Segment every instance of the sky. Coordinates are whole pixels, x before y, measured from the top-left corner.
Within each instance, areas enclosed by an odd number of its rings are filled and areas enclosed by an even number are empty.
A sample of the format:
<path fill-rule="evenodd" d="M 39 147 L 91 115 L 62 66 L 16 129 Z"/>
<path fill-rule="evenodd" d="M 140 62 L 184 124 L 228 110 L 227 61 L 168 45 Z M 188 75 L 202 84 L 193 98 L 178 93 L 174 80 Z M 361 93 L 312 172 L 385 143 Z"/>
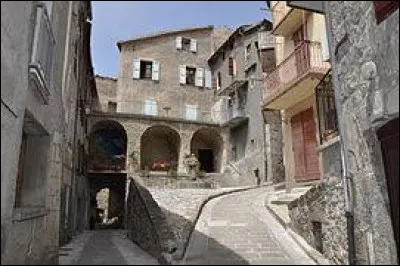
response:
<path fill-rule="evenodd" d="M 260 9 L 266 7 L 265 1 L 92 1 L 93 24 L 91 44 L 94 70 L 95 74 L 112 77 L 117 77 L 118 67 L 118 49 L 116 43 L 120 40 L 127 40 L 139 35 L 148 34 L 169 29 L 182 29 L 188 27 L 205 26 L 212 25 L 216 27 L 226 26 L 235 30 L 239 25 L 256 23 L 266 18 L 269 19 L 269 13 Z"/>

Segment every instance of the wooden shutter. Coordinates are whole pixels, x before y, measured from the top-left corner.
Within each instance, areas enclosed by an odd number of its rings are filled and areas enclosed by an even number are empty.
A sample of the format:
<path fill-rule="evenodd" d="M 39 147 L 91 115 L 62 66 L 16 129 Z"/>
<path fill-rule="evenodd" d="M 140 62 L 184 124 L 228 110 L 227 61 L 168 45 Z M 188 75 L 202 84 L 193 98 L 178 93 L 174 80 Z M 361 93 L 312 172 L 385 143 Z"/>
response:
<path fill-rule="evenodd" d="M 178 36 L 177 38 L 176 36 L 176 48 L 178 49 L 182 49 L 182 37 Z"/>
<path fill-rule="evenodd" d="M 197 52 L 197 40 L 195 39 L 191 39 L 190 44 L 190 51 L 195 52 Z"/>
<path fill-rule="evenodd" d="M 140 59 L 135 58 L 134 60 L 133 58 L 133 78 L 135 79 L 139 79 L 140 77 Z"/>
<path fill-rule="evenodd" d="M 186 84 L 186 65 L 180 65 L 179 72 L 179 76 L 180 84 Z"/>
<path fill-rule="evenodd" d="M 195 86 L 202 87 L 203 87 L 204 73 L 204 69 L 202 68 L 198 68 L 196 69 L 195 78 Z"/>
<path fill-rule="evenodd" d="M 375 8 L 375 14 L 377 22 L 378 23 L 382 22 L 384 20 L 397 9 L 399 8 L 399 2 L 397 1 L 373 1 Z"/>
<path fill-rule="evenodd" d="M 153 61 L 152 64 L 152 80 L 158 81 L 160 77 L 160 62 L 156 61 Z"/>
<path fill-rule="evenodd" d="M 207 70 L 205 70 L 205 87 L 211 89 L 212 87 L 212 76 L 211 71 Z"/>

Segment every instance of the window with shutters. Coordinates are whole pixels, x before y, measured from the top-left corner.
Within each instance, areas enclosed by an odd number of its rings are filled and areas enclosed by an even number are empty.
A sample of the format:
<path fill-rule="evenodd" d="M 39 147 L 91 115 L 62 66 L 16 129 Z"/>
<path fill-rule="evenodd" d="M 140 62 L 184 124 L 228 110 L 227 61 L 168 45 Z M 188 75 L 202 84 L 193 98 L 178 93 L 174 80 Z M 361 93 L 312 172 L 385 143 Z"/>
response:
<path fill-rule="evenodd" d="M 176 48 L 179 50 L 189 51 L 193 52 L 197 52 L 197 41 L 198 40 L 189 38 L 178 36 L 176 39 Z"/>
<path fill-rule="evenodd" d="M 197 120 L 198 112 L 198 107 L 195 105 L 186 105 L 185 114 L 185 119 L 190 120 Z"/>
<path fill-rule="evenodd" d="M 140 78 L 143 79 L 151 79 L 152 77 L 152 63 L 151 61 L 147 61 L 141 60 L 140 63 Z"/>
<path fill-rule="evenodd" d="M 375 16 L 378 24 L 379 23 L 383 21 L 395 11 L 399 8 L 399 2 L 397 1 L 373 1 L 375 9 Z"/>
<path fill-rule="evenodd" d="M 145 115 L 157 115 L 157 102 L 153 99 L 149 99 L 145 101 L 144 111 Z"/>
<path fill-rule="evenodd" d="M 196 68 L 190 67 L 186 67 L 186 84 L 191 85 L 195 85 L 196 72 Z"/>

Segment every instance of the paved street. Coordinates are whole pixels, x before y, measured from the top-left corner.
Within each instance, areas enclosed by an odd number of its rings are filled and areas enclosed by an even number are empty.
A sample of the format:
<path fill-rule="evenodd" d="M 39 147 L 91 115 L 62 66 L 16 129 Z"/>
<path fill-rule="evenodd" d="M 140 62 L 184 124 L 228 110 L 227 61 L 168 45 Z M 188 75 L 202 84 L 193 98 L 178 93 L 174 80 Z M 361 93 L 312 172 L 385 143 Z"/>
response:
<path fill-rule="evenodd" d="M 314 264 L 288 235 L 284 229 L 280 225 L 263 206 L 263 201 L 269 188 L 261 188 L 244 192 L 230 194 L 210 201 L 205 207 L 196 226 L 196 230 L 193 234 L 187 251 L 185 264 L 222 264 L 226 265 L 253 264 Z"/>
<path fill-rule="evenodd" d="M 97 230 L 95 231 L 90 231 L 80 235 L 70 243 L 68 245 L 61 248 L 59 263 L 61 265 L 158 265 L 158 261 L 154 258 L 145 252 L 126 237 L 126 230 Z"/>

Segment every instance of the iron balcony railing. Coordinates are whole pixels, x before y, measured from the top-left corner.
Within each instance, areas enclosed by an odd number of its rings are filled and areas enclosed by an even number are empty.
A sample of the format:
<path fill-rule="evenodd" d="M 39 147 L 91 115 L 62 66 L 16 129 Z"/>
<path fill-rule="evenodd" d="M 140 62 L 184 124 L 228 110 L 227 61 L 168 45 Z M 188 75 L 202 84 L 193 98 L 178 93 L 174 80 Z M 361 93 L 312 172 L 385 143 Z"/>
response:
<path fill-rule="evenodd" d="M 269 74 L 264 74 L 263 104 L 267 104 L 278 95 L 282 92 L 288 89 L 298 81 L 311 72 L 324 74 L 330 69 L 330 64 L 323 60 L 321 43 L 308 41 L 303 41 L 298 45 L 291 54 L 287 57 Z"/>

